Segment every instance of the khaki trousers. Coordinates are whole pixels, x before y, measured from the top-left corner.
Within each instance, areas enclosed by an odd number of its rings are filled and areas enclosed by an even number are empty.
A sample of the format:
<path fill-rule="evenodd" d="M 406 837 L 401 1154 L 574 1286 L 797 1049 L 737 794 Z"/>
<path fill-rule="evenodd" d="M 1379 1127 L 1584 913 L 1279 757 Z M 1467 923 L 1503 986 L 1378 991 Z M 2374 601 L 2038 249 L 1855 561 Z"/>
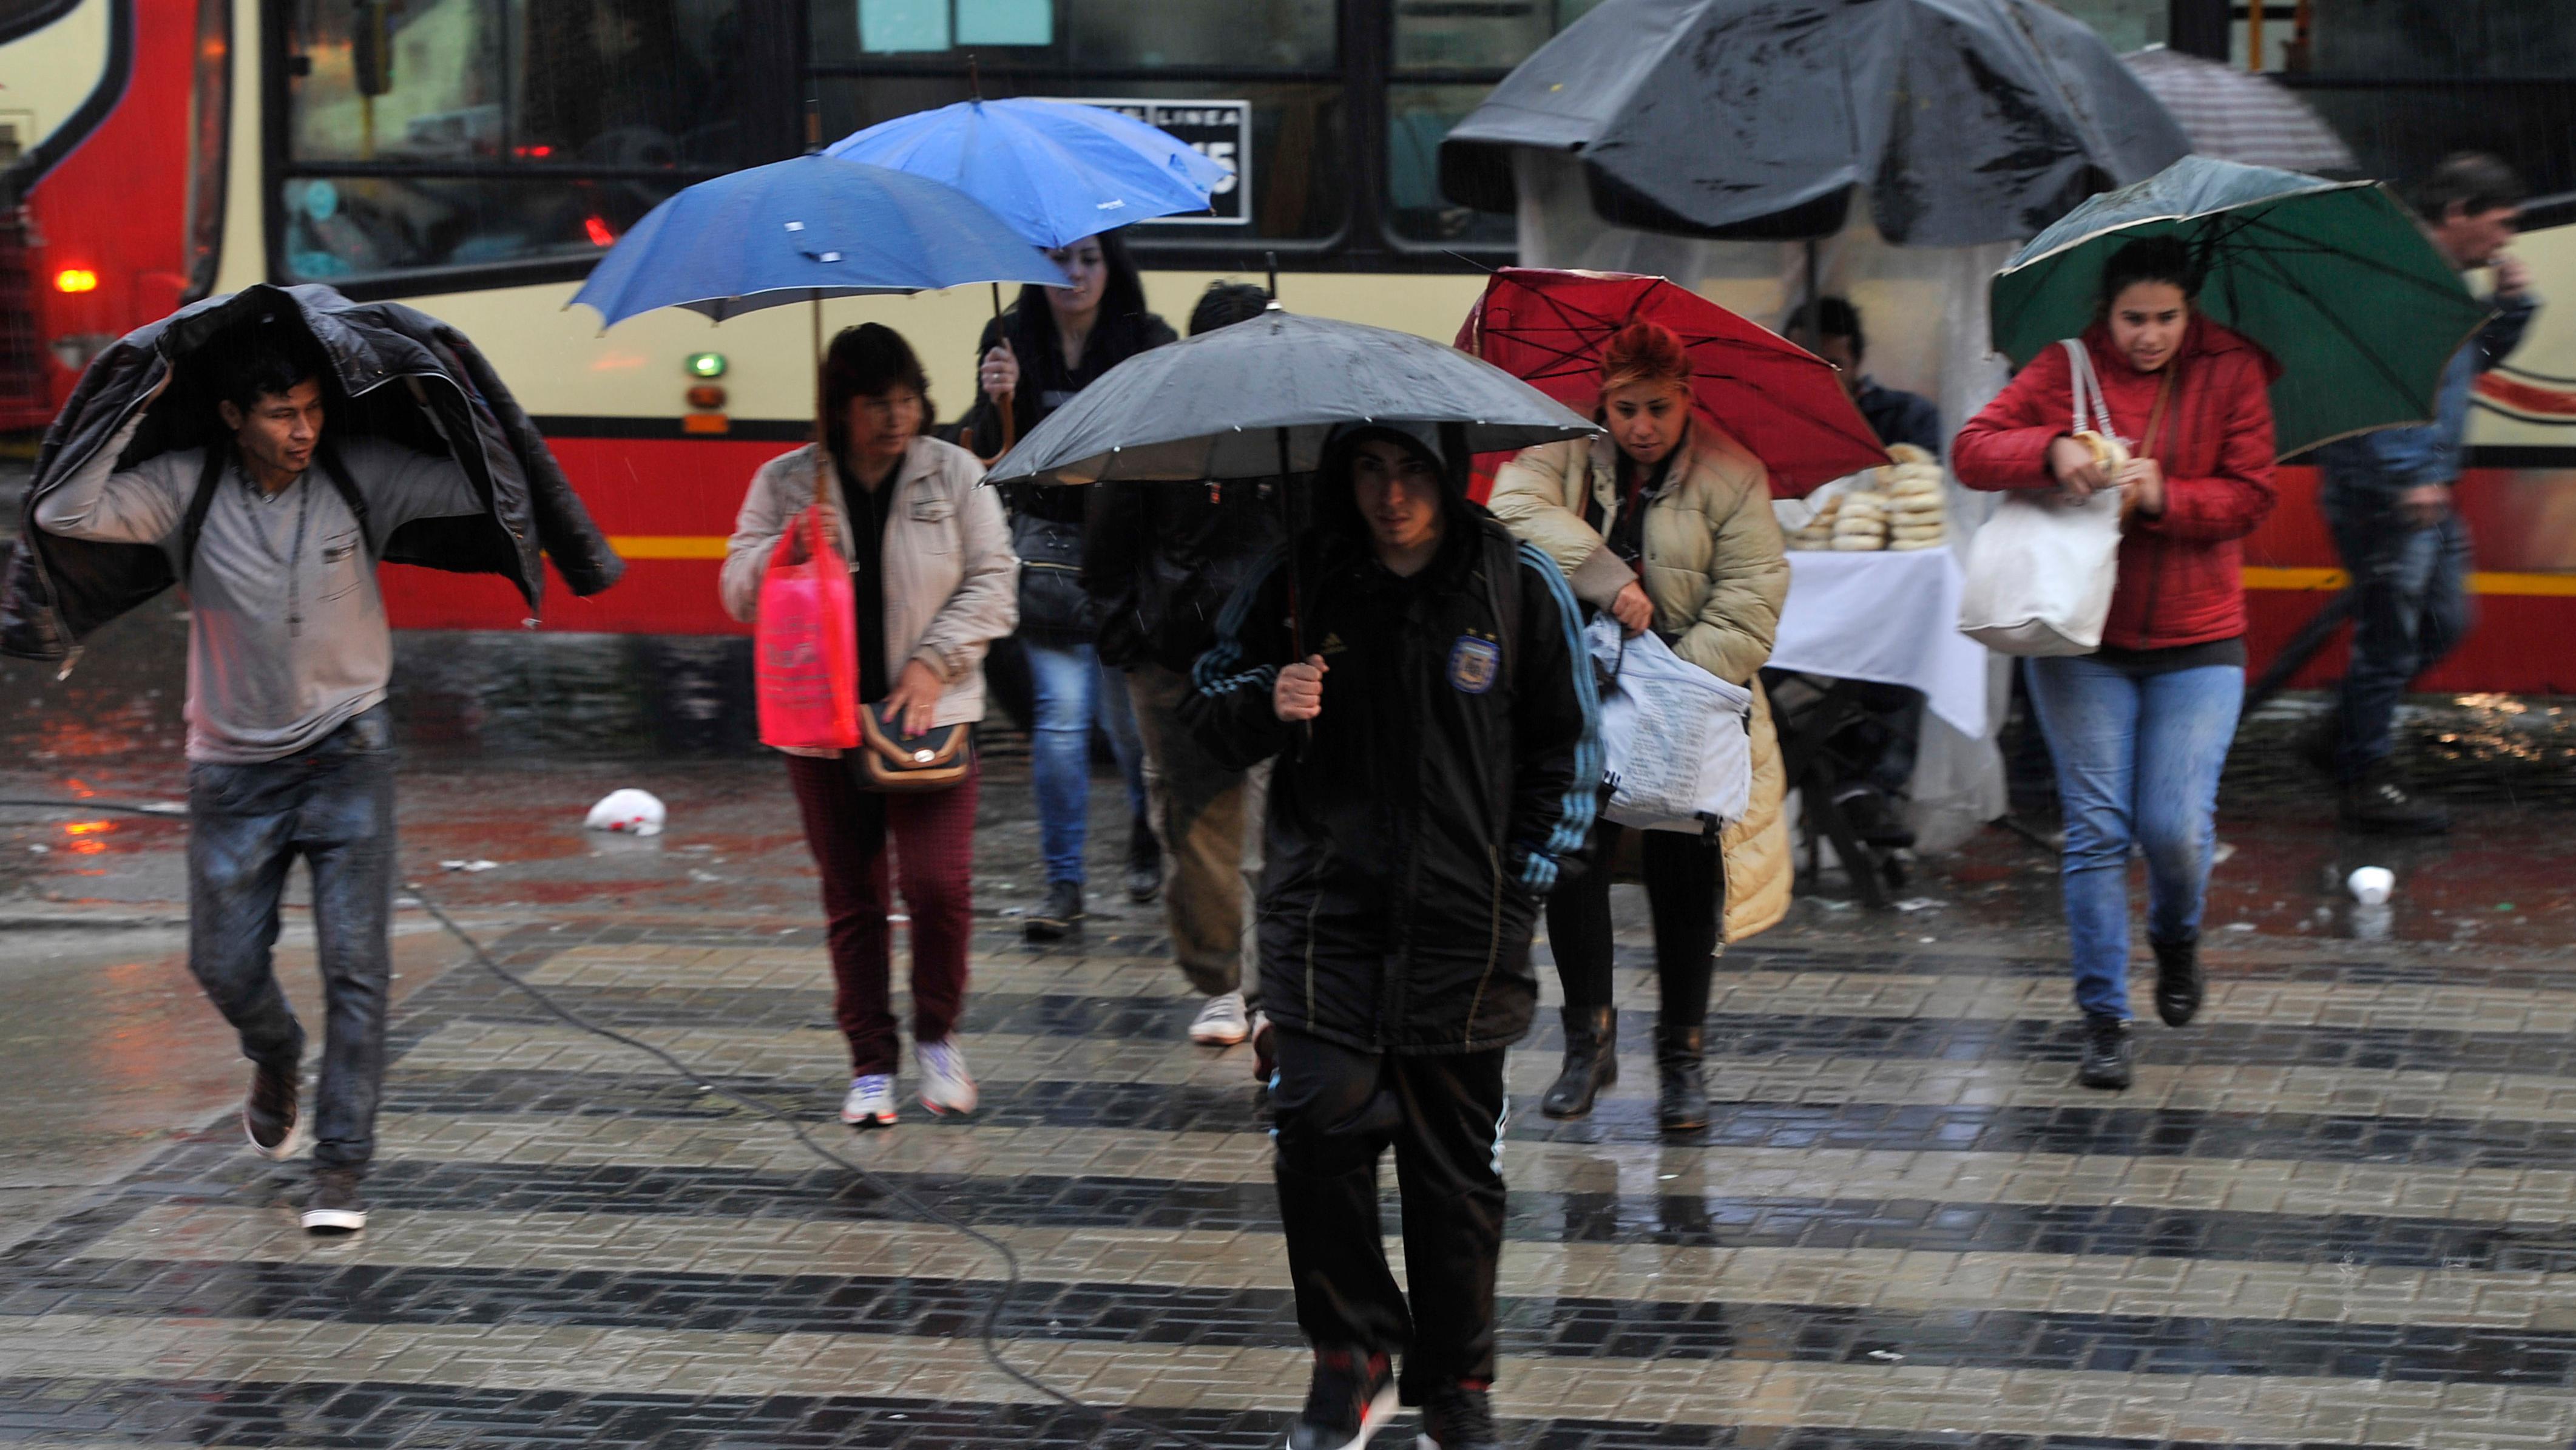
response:
<path fill-rule="evenodd" d="M 1200 749 L 1178 710 L 1193 687 L 1186 677 L 1150 663 L 1132 667 L 1127 674 L 1139 732 L 1146 751 L 1145 774 L 1154 829 L 1166 852 L 1169 871 L 1163 897 L 1174 956 L 1193 988 L 1209 996 L 1239 990 L 1257 1006 L 1257 943 L 1252 923 L 1262 862 L 1262 837 L 1269 766 L 1266 762 L 1250 771 L 1233 771 L 1215 763 Z"/>

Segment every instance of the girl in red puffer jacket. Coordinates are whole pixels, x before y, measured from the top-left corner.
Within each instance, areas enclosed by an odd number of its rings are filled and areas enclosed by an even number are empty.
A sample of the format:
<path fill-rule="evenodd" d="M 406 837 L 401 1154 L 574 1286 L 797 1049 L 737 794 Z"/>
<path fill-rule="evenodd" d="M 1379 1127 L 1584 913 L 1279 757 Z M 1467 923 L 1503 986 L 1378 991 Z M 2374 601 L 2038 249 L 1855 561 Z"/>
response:
<path fill-rule="evenodd" d="M 2242 700 L 2245 658 L 2239 543 L 2273 507 L 2273 430 L 2266 388 L 2280 369 L 2258 345 L 2197 313 L 2189 251 L 2176 237 L 2132 241 L 2105 264 L 2099 319 L 2082 336 L 2116 429 L 2136 456 L 2111 474 L 2070 431 L 2072 371 L 2065 348 L 2048 347 L 1957 436 L 1952 461 L 1962 483 L 1981 489 L 2060 488 L 2079 498 L 2109 487 L 2126 495 L 2116 583 L 2099 652 L 2027 661 L 2030 696 L 2056 763 L 2066 831 L 2062 875 L 2078 1002 L 2088 1029 L 2080 1081 L 2113 1090 L 2129 1086 L 2127 867 L 2133 842 L 2149 861 L 2149 938 L 2157 959 L 2157 1012 L 2172 1027 L 2190 1022 L 2204 995 L 2196 942 L 2213 847 L 2215 792 Z"/>

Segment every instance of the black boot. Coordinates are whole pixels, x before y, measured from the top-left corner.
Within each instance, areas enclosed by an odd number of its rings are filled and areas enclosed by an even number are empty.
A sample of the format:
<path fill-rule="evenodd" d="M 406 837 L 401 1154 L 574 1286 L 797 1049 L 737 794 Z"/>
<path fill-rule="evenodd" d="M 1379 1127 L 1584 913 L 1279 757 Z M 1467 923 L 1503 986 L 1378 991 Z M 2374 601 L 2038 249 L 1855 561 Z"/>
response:
<path fill-rule="evenodd" d="M 1562 1011 L 1566 1043 L 1562 1072 L 1542 1097 L 1541 1112 L 1554 1119 L 1580 1118 L 1591 1113 L 1599 1091 L 1617 1082 L 1616 1037 L 1616 1012 L 1614 1008 L 1579 1009 L 1567 1006 Z"/>
<path fill-rule="evenodd" d="M 2125 1020 L 2106 1014 L 2087 1013 L 2085 1028 L 2085 1046 L 2079 1069 L 2079 1081 L 2084 1087 L 2116 1091 L 2128 1089 L 2132 1081 L 2130 1036 Z"/>
<path fill-rule="evenodd" d="M 1129 900 L 1137 904 L 1151 903 L 1160 893 L 1164 883 L 1165 867 L 1161 845 L 1146 817 L 1138 816 L 1132 820 L 1129 847 L 1129 858 L 1124 883 Z"/>
<path fill-rule="evenodd" d="M 1023 920 L 1024 939 L 1033 942 L 1055 941 L 1080 932 L 1085 915 L 1082 884 L 1074 881 L 1057 881 L 1050 884 L 1045 903 Z"/>
<path fill-rule="evenodd" d="M 1705 1128 L 1709 1121 L 1709 1103 L 1703 1073 L 1703 1029 L 1695 1026 L 1685 1029 L 1659 1029 L 1657 1062 L 1659 1074 L 1658 1126 L 1665 1132 L 1690 1131 Z"/>
<path fill-rule="evenodd" d="M 2410 790 L 2393 763 L 2384 758 L 2368 767 L 2360 778 L 2343 786 L 2340 816 L 2343 827 L 2360 833 L 2394 835 L 2435 835 L 2450 831 L 2450 814 L 2437 803 L 2427 801 Z"/>
<path fill-rule="evenodd" d="M 2197 957 L 2197 935 L 2174 942 L 2150 941 L 2157 963 L 2157 972 L 2154 996 L 2159 1017 L 2168 1026 L 2178 1028 L 2189 1024 L 2201 1008 L 2205 993 L 2205 976 Z"/>

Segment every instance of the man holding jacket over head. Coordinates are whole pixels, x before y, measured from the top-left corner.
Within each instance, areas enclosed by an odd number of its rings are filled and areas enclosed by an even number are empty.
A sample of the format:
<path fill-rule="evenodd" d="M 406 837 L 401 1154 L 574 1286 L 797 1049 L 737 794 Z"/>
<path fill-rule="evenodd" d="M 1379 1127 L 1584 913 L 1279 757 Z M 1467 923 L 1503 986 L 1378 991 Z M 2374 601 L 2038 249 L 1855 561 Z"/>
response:
<path fill-rule="evenodd" d="M 1241 769 L 1272 758 L 1258 935 L 1264 1009 L 1275 1030 L 1275 1173 L 1300 1326 L 1316 1350 L 1308 1400 L 1288 1442 L 1292 1450 L 1346 1450 L 1372 1435 L 1400 1398 L 1391 1360 L 1404 1355 L 1401 1399 L 1423 1406 L 1424 1444 L 1442 1450 L 1499 1450 L 1486 1395 L 1495 1373 L 1495 1275 L 1503 1217 L 1504 1050 L 1528 1030 L 1538 992 L 1529 952 L 1542 901 L 1589 836 L 1602 769 L 1593 681 L 1572 594 L 1557 567 L 1464 498 L 1463 460 L 1447 458 L 1434 426 L 1397 422 L 1337 429 L 1315 477 L 1316 524 L 1253 574 L 1229 605 L 1196 672 L 1191 725 L 1210 754 Z M 1376 1160 L 1393 1144 L 1401 1188 L 1411 1311 L 1384 1258 L 1377 1204 Z"/>
<path fill-rule="evenodd" d="M 373 437 L 331 437 L 325 366 L 268 324 L 222 367 L 217 445 L 160 454 L 121 472 L 114 464 L 146 417 L 141 407 L 85 468 L 38 498 L 32 522 L 56 538 L 152 546 L 165 554 L 190 603 L 188 683 L 190 968 L 255 1065 L 242 1122 L 254 1151 L 282 1161 L 313 1139 L 315 1175 L 302 1224 L 315 1233 L 352 1233 L 366 1224 L 359 1182 L 373 1152 L 390 976 L 389 923 L 396 868 L 393 729 L 387 699 L 393 646 L 374 571 L 385 540 L 410 521 L 484 514 L 487 507 L 462 465 Z M 306 1036 L 272 969 L 281 898 L 295 857 L 307 860 L 327 1027 L 312 1128 L 300 1102 L 300 1063 Z"/>

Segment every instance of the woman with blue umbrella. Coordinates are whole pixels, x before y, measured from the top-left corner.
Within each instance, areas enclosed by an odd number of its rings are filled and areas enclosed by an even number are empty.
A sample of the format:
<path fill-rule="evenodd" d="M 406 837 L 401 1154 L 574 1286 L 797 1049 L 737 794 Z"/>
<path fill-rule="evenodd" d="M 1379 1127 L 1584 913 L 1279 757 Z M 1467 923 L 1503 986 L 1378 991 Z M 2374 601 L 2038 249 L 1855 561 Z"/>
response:
<path fill-rule="evenodd" d="M 844 331 L 818 363 L 818 441 L 766 463 L 754 477 L 728 548 L 720 586 L 727 610 L 773 640 L 760 618 L 762 581 L 778 548 L 813 514 L 850 568 L 859 698 L 888 732 L 905 740 L 971 729 L 983 712 L 983 658 L 991 640 L 1012 628 L 1014 564 L 998 507 L 972 455 L 922 435 L 930 411 L 926 377 L 910 346 L 889 328 L 872 324 Z M 821 299 L 1053 277 L 1054 270 L 984 205 L 935 179 L 809 155 L 692 185 L 644 217 L 600 263 L 573 301 L 597 307 L 607 325 L 662 306 L 684 306 L 717 320 L 772 305 L 807 303 L 819 338 Z M 935 1112 L 972 1112 L 979 1095 L 955 1036 L 963 1010 L 972 915 L 971 838 L 977 792 L 972 765 L 944 789 L 894 793 L 863 773 L 859 751 L 780 746 L 821 883 L 839 1024 L 849 1044 L 853 1073 L 840 1113 L 852 1127 L 887 1127 L 896 1120 L 899 1037 L 890 1002 L 892 889 L 898 886 L 911 919 L 913 1023 L 921 1103 Z"/>
<path fill-rule="evenodd" d="M 1097 625 L 1081 582 L 1086 501 L 1078 490 L 1049 485 L 1006 485 L 1014 548 L 1023 561 L 1019 638 L 1029 661 L 1035 700 L 1034 780 L 1047 882 L 1047 899 L 1025 922 L 1032 941 L 1056 940 L 1077 929 L 1083 918 L 1091 731 L 1096 722 L 1107 734 L 1124 781 L 1131 817 L 1126 888 L 1132 901 L 1150 901 L 1162 886 L 1161 850 L 1149 821 L 1143 757 L 1123 672 L 1103 668 L 1096 653 Z M 1084 239 L 1046 254 L 1064 268 L 1067 286 L 1024 288 L 1013 308 L 988 324 L 978 345 L 980 398 L 962 424 L 964 438 L 979 455 L 994 456 L 1107 371 L 1140 352 L 1176 340 L 1173 329 L 1145 307 L 1139 272 L 1115 233 Z"/>
<path fill-rule="evenodd" d="M 1146 308 L 1139 274 L 1113 225 L 1203 209 L 1229 172 L 1168 134 L 1106 108 L 1032 98 L 987 101 L 979 98 L 871 126 L 835 144 L 826 153 L 935 178 L 985 202 L 1064 270 L 1065 286 L 1025 287 L 1013 309 L 995 316 L 978 343 L 979 400 L 962 424 L 965 440 L 981 456 L 997 456 L 1095 378 L 1139 352 L 1174 340 L 1174 331 Z M 1096 723 L 1108 734 L 1127 790 L 1131 817 L 1126 888 L 1131 901 L 1150 902 L 1163 886 L 1162 853 L 1149 819 L 1144 755 L 1123 671 L 1104 668 L 1097 656 L 1097 623 L 1080 582 L 1085 530 L 1081 495 L 1051 486 L 1021 485 L 1004 490 L 1022 570 L 1020 638 L 1030 667 L 1035 701 L 1034 778 L 1048 897 L 1024 924 L 1030 941 L 1057 941 L 1083 922 L 1091 731 Z M 1227 993 L 1192 1031 L 1196 1041 L 1239 1043 L 1246 1031 L 1241 1001 Z"/>

